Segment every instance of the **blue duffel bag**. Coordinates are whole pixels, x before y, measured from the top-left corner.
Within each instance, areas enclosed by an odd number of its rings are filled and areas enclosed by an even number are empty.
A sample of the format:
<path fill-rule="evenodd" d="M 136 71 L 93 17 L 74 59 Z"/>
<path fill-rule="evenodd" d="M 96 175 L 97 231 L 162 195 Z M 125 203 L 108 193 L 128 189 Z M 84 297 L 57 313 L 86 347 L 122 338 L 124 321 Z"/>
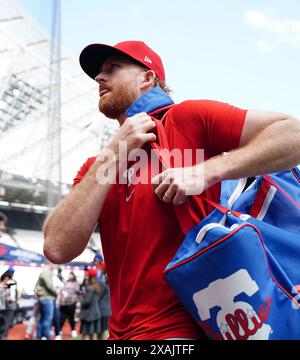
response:
<path fill-rule="evenodd" d="M 298 290 L 300 282 L 300 231 L 296 232 L 296 226 L 291 230 L 280 227 L 281 223 L 278 219 L 276 226 L 248 215 L 239 213 L 244 203 L 240 202 L 240 207 L 236 203 L 231 205 L 235 210 L 226 208 L 215 203 L 216 209 L 188 232 L 182 244 L 174 257 L 165 270 L 165 278 L 184 305 L 201 327 L 211 339 L 239 340 L 254 339 L 300 339 L 300 306 Z M 300 212 L 300 208 L 287 193 L 281 192 L 274 179 L 266 178 L 278 192 L 283 195 L 282 211 L 286 212 L 287 208 L 292 209 L 288 217 L 291 224 Z M 222 190 L 223 205 L 226 193 L 234 184 L 227 182 Z M 270 199 L 268 209 L 264 209 L 264 218 L 268 215 L 272 217 L 268 212 L 273 211 L 276 206 L 272 207 Z M 254 190 L 250 208 L 252 209 L 256 198 Z M 293 207 L 285 207 L 284 202 L 291 202 Z M 272 199 L 277 198 L 274 193 Z M 250 194 L 250 188 L 247 198 Z"/>
<path fill-rule="evenodd" d="M 300 174 L 298 167 L 289 170 L 268 175 L 256 176 L 250 185 L 248 179 L 222 181 L 220 205 L 207 199 L 203 199 L 215 208 L 211 213 L 198 224 L 189 230 L 189 200 L 182 206 L 174 206 L 179 223 L 186 235 L 182 244 L 174 257 L 165 269 L 164 277 L 188 311 L 211 339 L 240 340 L 268 339 L 273 340 L 300 339 Z M 154 150 L 161 148 L 169 149 L 168 141 L 161 122 L 156 121 L 160 144 L 151 144 Z M 162 153 L 157 155 L 165 168 L 170 167 L 169 159 L 164 159 Z"/>

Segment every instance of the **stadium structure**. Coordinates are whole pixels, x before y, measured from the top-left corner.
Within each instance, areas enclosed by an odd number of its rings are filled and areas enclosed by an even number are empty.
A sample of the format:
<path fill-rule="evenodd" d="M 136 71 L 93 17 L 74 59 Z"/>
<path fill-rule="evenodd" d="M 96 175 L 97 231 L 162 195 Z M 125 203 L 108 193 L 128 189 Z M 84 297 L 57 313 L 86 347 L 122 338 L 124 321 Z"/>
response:
<path fill-rule="evenodd" d="M 77 58 L 60 47 L 60 12 L 58 7 L 54 13 L 52 34 L 48 34 L 15 0 L 0 0 L 0 52 L 1 56 L 0 77 L 0 211 L 8 216 L 8 231 L 1 239 L 0 262 L 5 260 L 3 247 L 10 246 L 15 249 L 15 261 L 21 263 L 31 257 L 30 253 L 42 255 L 43 240 L 42 225 L 49 211 L 70 191 L 73 179 L 80 167 L 87 158 L 97 154 L 117 128 L 117 123 L 106 118 L 97 111 L 98 94 L 97 85 L 82 72 Z M 101 250 L 99 234 L 95 231 L 86 250 L 71 263 L 89 263 L 93 258 L 95 252 Z M 26 261 L 34 263 L 37 257 L 33 256 L 32 260 Z M 52 3 L 59 6 L 59 0 Z"/>

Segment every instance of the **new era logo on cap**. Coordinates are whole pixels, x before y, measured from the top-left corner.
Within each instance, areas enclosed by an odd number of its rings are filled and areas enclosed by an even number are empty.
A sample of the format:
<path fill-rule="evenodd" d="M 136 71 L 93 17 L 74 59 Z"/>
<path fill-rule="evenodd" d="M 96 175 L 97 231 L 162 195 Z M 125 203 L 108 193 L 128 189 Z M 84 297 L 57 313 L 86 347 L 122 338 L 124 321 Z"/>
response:
<path fill-rule="evenodd" d="M 144 61 L 148 62 L 148 63 L 152 64 L 151 58 L 150 60 L 147 56 L 145 56 Z"/>

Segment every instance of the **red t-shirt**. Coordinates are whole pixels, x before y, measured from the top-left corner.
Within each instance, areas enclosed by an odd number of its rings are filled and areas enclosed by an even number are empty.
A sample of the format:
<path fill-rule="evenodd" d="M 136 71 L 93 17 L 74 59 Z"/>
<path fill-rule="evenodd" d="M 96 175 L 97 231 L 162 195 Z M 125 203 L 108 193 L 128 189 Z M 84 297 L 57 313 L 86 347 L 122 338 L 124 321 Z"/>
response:
<path fill-rule="evenodd" d="M 112 186 L 108 194 L 99 217 L 99 226 L 111 295 L 112 315 L 110 321 L 110 339 L 141 339 L 145 340 L 175 338 L 203 338 L 204 334 L 178 300 L 169 286 L 163 278 L 164 269 L 175 254 L 184 237 L 174 211 L 173 205 L 165 203 L 158 199 L 152 190 L 151 181 L 150 162 L 146 162 L 140 173 L 144 181 L 136 185 L 118 184 Z M 168 112 L 165 119 L 165 128 L 170 148 L 189 149 L 204 149 L 205 159 L 238 147 L 247 111 L 220 102 L 203 100 L 196 100 L 181 103 L 172 107 Z M 191 203 L 194 210 L 192 216 L 195 224 L 210 211 L 197 196 L 193 196 Z M 95 157 L 87 160 L 74 179 L 74 186 L 79 183 L 94 161 Z M 206 191 L 205 196 L 219 202 L 220 186 L 216 185 Z"/>

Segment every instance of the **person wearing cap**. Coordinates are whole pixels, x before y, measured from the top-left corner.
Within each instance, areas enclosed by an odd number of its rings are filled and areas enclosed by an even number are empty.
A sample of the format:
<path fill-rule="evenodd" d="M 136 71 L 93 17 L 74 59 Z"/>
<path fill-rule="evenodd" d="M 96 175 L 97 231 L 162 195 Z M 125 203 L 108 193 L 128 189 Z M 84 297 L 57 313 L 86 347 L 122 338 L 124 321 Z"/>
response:
<path fill-rule="evenodd" d="M 86 286 L 81 303 L 81 308 L 79 316 L 80 320 L 80 332 L 83 340 L 93 340 L 97 338 L 97 334 L 101 331 L 101 325 L 100 302 L 101 290 L 100 285 L 97 279 L 97 270 L 94 268 L 89 268 L 87 271 L 87 279 Z"/>
<path fill-rule="evenodd" d="M 103 150 L 95 157 L 89 158 L 80 170 L 74 180 L 74 189 L 54 210 L 47 219 L 44 226 L 45 238 L 44 254 L 53 262 L 62 263 L 72 260 L 84 250 L 98 221 L 111 295 L 112 312 L 109 329 L 110 339 L 142 339 L 146 340 L 178 338 L 199 339 L 204 338 L 203 333 L 185 310 L 163 278 L 164 269 L 175 254 L 184 237 L 173 208 L 184 203 L 188 197 L 192 208 L 191 217 L 195 225 L 212 210 L 199 197 L 202 192 L 206 198 L 219 201 L 221 180 L 254 176 L 258 174 L 281 171 L 300 163 L 300 149 L 298 145 L 300 133 L 300 123 L 296 119 L 281 113 L 258 111 L 242 109 L 223 102 L 210 100 L 188 100 L 175 105 L 169 94 L 163 64 L 159 55 L 141 41 L 124 41 L 114 46 L 102 44 L 92 44 L 84 48 L 80 56 L 80 64 L 85 73 L 99 84 L 99 110 L 108 117 L 120 121 L 120 128 Z M 162 119 L 170 149 L 178 149 L 182 153 L 187 149 L 204 151 L 204 161 L 197 161 L 193 158 L 188 167 L 167 169 L 151 178 L 150 160 L 137 169 L 137 161 L 126 162 L 131 150 L 144 149 L 149 155 L 151 142 L 161 141 L 157 136 L 156 125 L 151 116 Z M 114 181 L 105 181 L 105 171 L 114 167 L 122 170 L 110 173 Z M 140 170 L 142 181 L 135 184 L 132 180 L 132 174 Z"/>
<path fill-rule="evenodd" d="M 101 293 L 100 294 L 100 311 L 101 319 L 100 317 L 101 328 L 97 335 L 99 341 L 100 340 L 104 340 L 108 337 L 109 333 L 108 334 L 109 326 L 109 321 L 111 314 L 111 310 L 110 291 L 107 277 L 106 270 L 104 262 L 103 262 L 101 267 L 100 269 L 101 275 L 99 284 L 100 284 Z M 98 276 L 98 281 L 99 281 L 99 277 Z"/>
<path fill-rule="evenodd" d="M 94 257 L 92 265 L 97 269 L 97 278 L 100 284 L 101 281 L 102 275 L 105 270 L 105 264 L 102 255 L 99 253 L 97 253 Z"/>
<path fill-rule="evenodd" d="M 17 287 L 17 281 L 13 278 L 14 276 L 15 271 L 14 267 L 10 265 L 7 269 L 1 276 L 1 282 L 4 282 L 6 284 L 5 297 L 5 325 L 4 336 L 6 337 L 10 328 L 13 326 L 15 314 L 18 307 L 18 303 L 19 293 Z"/>
<path fill-rule="evenodd" d="M 12 286 L 16 285 L 16 281 L 12 279 L 13 275 L 13 271 L 8 271 L 12 268 L 11 267 L 2 274 L 0 278 L 0 340 L 6 339 L 8 335 L 9 330 L 13 324 L 14 316 L 17 304 L 17 293 L 16 288 L 13 295 Z"/>

